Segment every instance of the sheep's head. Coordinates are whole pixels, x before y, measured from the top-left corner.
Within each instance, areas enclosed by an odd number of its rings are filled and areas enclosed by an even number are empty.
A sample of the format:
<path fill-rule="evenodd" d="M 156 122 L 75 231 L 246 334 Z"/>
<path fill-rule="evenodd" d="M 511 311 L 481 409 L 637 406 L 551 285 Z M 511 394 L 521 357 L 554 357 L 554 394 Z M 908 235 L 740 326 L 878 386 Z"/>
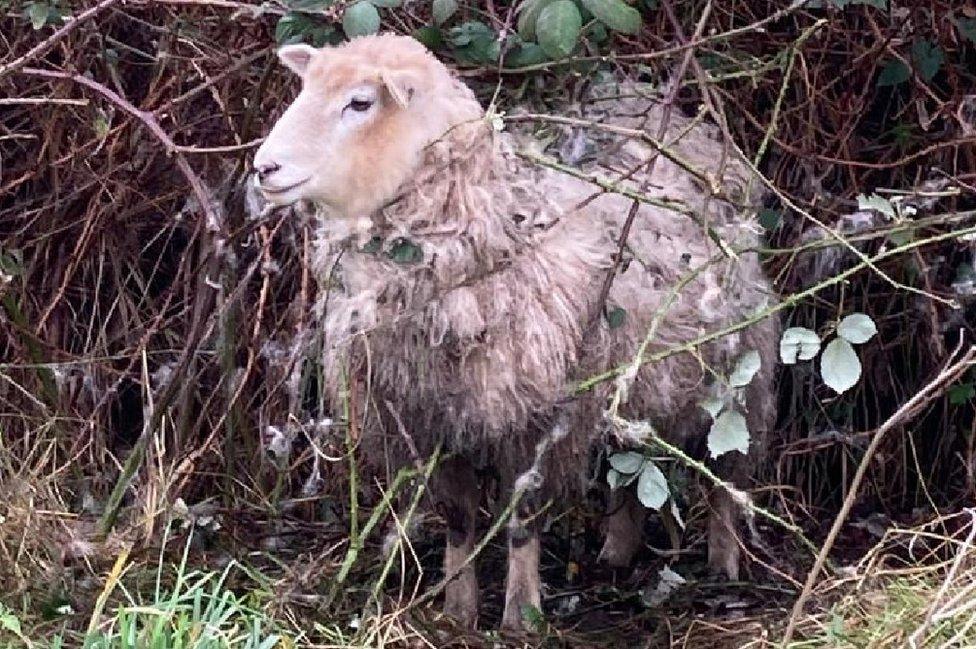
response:
<path fill-rule="evenodd" d="M 381 35 L 358 38 L 335 48 L 316 49 L 306 45 L 287 45 L 278 52 L 282 62 L 302 78 L 302 90 L 277 122 L 254 158 L 257 183 L 266 198 L 276 204 L 288 204 L 304 198 L 324 205 L 340 216 L 357 216 L 371 212 L 390 200 L 418 166 L 424 148 L 457 124 L 478 118 L 482 112 L 472 93 L 417 41 L 405 36 Z"/>

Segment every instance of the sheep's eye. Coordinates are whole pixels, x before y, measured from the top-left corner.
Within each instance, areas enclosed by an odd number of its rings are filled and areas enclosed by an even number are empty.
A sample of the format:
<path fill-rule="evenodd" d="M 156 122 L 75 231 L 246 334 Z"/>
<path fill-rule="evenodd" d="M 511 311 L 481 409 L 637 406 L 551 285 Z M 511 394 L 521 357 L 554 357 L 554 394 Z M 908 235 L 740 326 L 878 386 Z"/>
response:
<path fill-rule="evenodd" d="M 346 107 L 358 112 L 364 112 L 372 106 L 373 102 L 370 100 L 356 98 L 358 99 L 352 99 Z"/>

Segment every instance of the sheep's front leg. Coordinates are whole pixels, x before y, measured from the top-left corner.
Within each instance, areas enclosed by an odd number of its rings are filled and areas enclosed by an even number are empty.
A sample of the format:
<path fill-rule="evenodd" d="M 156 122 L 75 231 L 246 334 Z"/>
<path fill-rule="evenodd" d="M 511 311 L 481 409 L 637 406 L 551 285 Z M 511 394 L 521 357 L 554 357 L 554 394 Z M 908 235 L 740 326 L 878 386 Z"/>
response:
<path fill-rule="evenodd" d="M 709 567 L 713 572 L 725 574 L 730 581 L 737 581 L 739 577 L 739 569 L 741 552 L 737 532 L 738 507 L 730 495 L 724 488 L 716 487 L 709 500 L 710 507 L 708 537 L 708 561 Z"/>
<path fill-rule="evenodd" d="M 520 506 L 513 515 L 509 525 L 508 546 L 508 563 L 504 612 L 502 622 L 502 629 L 509 631 L 533 631 L 526 619 L 524 613 L 527 608 L 541 610 L 541 586 L 539 573 L 540 543 L 537 524 L 524 517 Z"/>
<path fill-rule="evenodd" d="M 726 489 L 720 486 L 714 486 L 709 497 L 708 561 L 709 569 L 716 573 L 723 573 L 732 581 L 737 581 L 739 577 L 741 550 L 738 532 L 740 513 L 740 506 Z M 722 458 L 716 467 L 716 473 L 724 480 L 734 485 L 742 485 L 749 470 L 744 461 L 734 462 L 730 459 Z"/>
<path fill-rule="evenodd" d="M 608 507 L 605 541 L 597 559 L 615 568 L 623 568 L 629 566 L 642 544 L 643 526 L 647 511 L 629 489 L 619 488 L 611 491 Z"/>
<path fill-rule="evenodd" d="M 466 627 L 476 627 L 478 612 L 478 587 L 474 562 L 465 563 L 475 546 L 477 511 L 480 499 L 477 479 L 474 468 L 469 462 L 461 458 L 450 458 L 440 469 L 436 477 L 435 487 L 439 506 L 447 527 L 444 567 L 445 577 L 451 580 L 445 588 L 444 612 Z"/>

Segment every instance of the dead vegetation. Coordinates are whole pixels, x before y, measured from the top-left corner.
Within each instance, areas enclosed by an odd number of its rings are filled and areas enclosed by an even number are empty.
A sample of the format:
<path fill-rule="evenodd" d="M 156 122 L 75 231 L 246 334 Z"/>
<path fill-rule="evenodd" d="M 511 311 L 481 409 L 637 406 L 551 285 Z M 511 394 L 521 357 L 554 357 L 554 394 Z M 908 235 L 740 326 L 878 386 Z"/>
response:
<path fill-rule="evenodd" d="M 0 630 L 10 610 L 37 639 L 112 626 L 114 605 L 151 600 L 162 549 L 176 562 L 185 546 L 194 565 L 218 569 L 234 556 L 246 566 L 226 583 L 293 638 L 327 645 L 476 646 L 494 638 L 456 635 L 437 621 L 415 577 L 437 563 L 423 541 L 386 560 L 377 531 L 390 520 L 383 494 L 397 482 L 356 484 L 355 432 L 323 407 L 311 316 L 316 290 L 309 264 L 312 231 L 301 216 L 249 218 L 243 181 L 254 147 L 295 87 L 274 69 L 275 24 L 291 7 L 210 0 L 59 3 L 75 19 L 34 30 L 28 4 L 0 3 L 0 390 Z M 827 335 L 846 313 L 866 312 L 878 326 L 878 335 L 858 350 L 864 373 L 856 387 L 839 397 L 824 385 L 811 362 L 781 370 L 778 437 L 751 494 L 764 510 L 818 541 L 825 538 L 880 427 L 943 369 L 958 343 L 972 344 L 976 139 L 976 9 L 947 1 L 800 4 L 661 1 L 644 10 L 644 30 L 582 54 L 574 70 L 549 62 L 517 70 L 460 62 L 466 80 L 500 108 L 529 105 L 536 118 L 508 115 L 550 141 L 544 161 L 573 169 L 599 158 L 601 105 L 581 101 L 591 76 L 608 72 L 657 82 L 677 75 L 675 108 L 719 124 L 731 154 L 756 162 L 775 197 L 759 215 L 769 234 L 763 252 L 784 301 L 784 326 L 802 325 Z M 972 374 L 945 382 L 879 441 L 836 537 L 830 563 L 814 581 L 809 605 L 795 616 L 795 646 L 902 646 L 914 636 L 921 646 L 963 646 L 974 641 L 965 601 L 973 587 L 972 521 L 965 509 L 976 493 Z M 756 561 L 751 584 L 714 584 L 696 570 L 706 511 L 698 504 L 687 511 L 686 554 L 672 567 L 690 581 L 661 606 L 641 603 L 656 587 L 668 552 L 648 552 L 630 575 L 601 573 L 593 564 L 597 508 L 558 515 L 545 534 L 546 620 L 538 620 L 544 643 L 621 646 L 774 646 L 781 637 L 813 560 L 794 534 L 763 517 L 747 549 Z M 428 4 L 412 3 L 382 13 L 391 30 L 410 31 L 429 22 Z M 486 619 L 500 614 L 497 546 L 486 541 Z M 498 31 L 514 19 L 507 2 L 460 7 Z M 340 5 L 308 14 L 325 26 L 338 18 Z M 412 493 L 423 483 L 421 467 L 398 482 Z M 695 470 L 674 461 L 673 480 L 694 479 Z M 163 571 L 161 591 L 178 585 L 177 572 Z M 440 54 L 449 62 L 458 55 L 448 44 Z"/>

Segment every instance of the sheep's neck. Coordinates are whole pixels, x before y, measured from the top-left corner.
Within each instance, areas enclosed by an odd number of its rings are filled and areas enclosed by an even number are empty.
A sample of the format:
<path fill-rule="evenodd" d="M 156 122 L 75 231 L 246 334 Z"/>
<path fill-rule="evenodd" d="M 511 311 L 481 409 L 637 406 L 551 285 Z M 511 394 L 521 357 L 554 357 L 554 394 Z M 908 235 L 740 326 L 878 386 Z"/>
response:
<path fill-rule="evenodd" d="M 360 252 L 372 254 L 385 250 L 391 259 L 408 262 L 419 261 L 415 247 L 439 248 L 451 243 L 469 248 L 467 257 L 478 262 L 482 269 L 510 259 L 533 247 L 536 232 L 541 228 L 534 215 L 523 214 L 528 193 L 536 189 L 525 168 L 508 151 L 507 136 L 496 135 L 481 123 L 450 133 L 429 148 L 415 176 L 403 186 L 399 195 L 371 216 L 372 226 L 366 241 L 360 241 Z M 548 218 L 549 227 L 555 221 Z"/>

